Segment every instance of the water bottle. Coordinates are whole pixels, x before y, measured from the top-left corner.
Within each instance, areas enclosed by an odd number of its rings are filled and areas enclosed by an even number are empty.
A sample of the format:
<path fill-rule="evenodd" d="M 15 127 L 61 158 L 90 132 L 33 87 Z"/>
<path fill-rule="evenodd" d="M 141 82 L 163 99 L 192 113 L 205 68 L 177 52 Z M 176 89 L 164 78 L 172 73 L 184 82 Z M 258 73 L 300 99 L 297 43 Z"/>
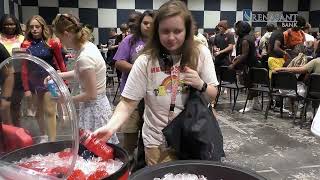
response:
<path fill-rule="evenodd" d="M 106 161 L 106 160 L 113 159 L 114 157 L 113 153 L 113 149 L 105 143 L 95 138 L 92 138 L 91 136 L 91 132 L 87 130 L 81 129 L 79 131 L 79 135 L 80 143 L 83 145 L 90 151 L 101 158 Z"/>
<path fill-rule="evenodd" d="M 51 78 L 48 82 L 47 86 L 49 91 L 50 92 L 52 97 L 58 97 L 59 96 L 58 89 L 55 83 Z"/>

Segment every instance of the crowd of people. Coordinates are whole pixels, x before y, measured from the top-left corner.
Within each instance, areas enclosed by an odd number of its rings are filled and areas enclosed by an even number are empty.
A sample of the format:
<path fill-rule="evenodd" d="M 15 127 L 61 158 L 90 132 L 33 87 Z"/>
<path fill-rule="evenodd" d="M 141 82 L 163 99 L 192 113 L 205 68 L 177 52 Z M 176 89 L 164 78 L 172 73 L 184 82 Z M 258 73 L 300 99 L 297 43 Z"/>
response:
<path fill-rule="evenodd" d="M 117 131 L 124 134 L 122 145 L 132 155 L 139 139 L 142 141 L 146 164 L 151 165 L 176 159 L 173 149 L 168 148 L 162 131 L 184 108 L 191 87 L 201 92 L 210 103 L 214 102 L 217 94 L 218 78 L 221 66 L 226 66 L 237 71 L 242 83 L 247 85 L 249 69 L 253 67 L 262 67 L 268 69 L 271 77 L 272 72 L 281 71 L 287 71 L 299 74 L 320 73 L 320 49 L 318 37 L 310 35 L 310 26 L 303 17 L 297 16 L 296 26 L 289 29 L 284 29 L 280 26 L 268 24 L 265 33 L 255 32 L 249 23 L 244 21 L 237 21 L 233 27 L 225 20 L 220 21 L 215 28 L 215 33 L 202 35 L 199 31 L 196 24 L 190 12 L 182 1 L 170 1 L 163 4 L 156 12 L 147 10 L 143 13 L 135 12 L 130 15 L 128 22 L 121 24 L 121 34 L 117 35 L 115 29 L 111 29 L 109 41 L 100 48 L 108 48 L 107 58 L 103 57 L 97 46 L 91 42 L 94 38 L 88 26 L 83 26 L 80 20 L 71 14 L 58 14 L 50 25 L 39 15 L 32 16 L 25 24 L 26 29 L 24 33 L 18 20 L 12 15 L 4 15 L 0 21 L 0 63 L 11 56 L 13 48 L 24 48 L 34 56 L 38 57 L 50 64 L 64 80 L 76 79 L 80 85 L 80 93 L 72 97 L 73 101 L 79 105 L 79 127 L 90 130 L 96 138 L 118 144 Z M 30 62 L 23 62 L 20 72 L 9 66 L 1 69 L 0 81 L 1 85 L 1 119 L 3 123 L 20 126 L 20 107 L 23 96 L 30 101 L 30 107 L 35 104 L 36 117 L 41 135 L 48 135 L 50 141 L 54 141 L 56 137 L 57 102 L 53 100 L 44 81 L 49 73 L 43 71 L 39 71 L 35 65 Z M 117 70 L 120 81 L 121 100 L 113 112 L 106 94 L 106 75 L 107 65 Z M 64 54 L 65 48 L 71 48 L 76 51 L 74 69 L 67 71 Z M 257 98 L 257 94 L 250 94 L 248 106 L 239 112 L 250 111 L 260 103 Z M 274 107 L 280 106 L 275 102 Z M 298 60 L 302 58 L 306 61 Z"/>

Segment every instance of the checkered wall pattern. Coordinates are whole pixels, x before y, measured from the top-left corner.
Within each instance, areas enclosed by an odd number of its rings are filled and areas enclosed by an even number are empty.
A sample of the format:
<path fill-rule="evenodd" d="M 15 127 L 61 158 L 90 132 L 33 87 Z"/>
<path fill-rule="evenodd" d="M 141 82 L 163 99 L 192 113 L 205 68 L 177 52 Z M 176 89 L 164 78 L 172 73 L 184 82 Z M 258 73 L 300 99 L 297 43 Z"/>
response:
<path fill-rule="evenodd" d="M 92 24 L 94 27 L 94 34 L 96 38 L 96 43 L 107 43 L 109 28 L 118 28 L 122 23 L 127 21 L 127 18 L 130 12 L 134 10 L 143 12 L 144 10 L 157 9 L 165 2 L 169 0 L 9 0 L 12 1 L 18 2 L 18 4 L 14 3 L 12 11 L 19 17 L 22 22 L 26 22 L 28 18 L 35 14 L 38 14 L 45 18 L 50 23 L 57 13 L 71 13 L 80 18 L 83 24 Z M 220 20 L 224 19 L 228 20 L 229 24 L 233 25 L 236 21 L 241 20 L 243 15 L 242 10 L 245 9 L 252 9 L 253 12 L 261 12 L 266 14 L 281 13 L 285 14 L 294 12 L 305 17 L 311 23 L 313 27 L 318 27 L 320 23 L 320 0 L 182 0 L 187 3 L 189 9 L 192 13 L 201 31 L 210 31 L 217 25 Z M 257 27 L 263 27 L 267 24 L 265 23 L 252 24 Z"/>

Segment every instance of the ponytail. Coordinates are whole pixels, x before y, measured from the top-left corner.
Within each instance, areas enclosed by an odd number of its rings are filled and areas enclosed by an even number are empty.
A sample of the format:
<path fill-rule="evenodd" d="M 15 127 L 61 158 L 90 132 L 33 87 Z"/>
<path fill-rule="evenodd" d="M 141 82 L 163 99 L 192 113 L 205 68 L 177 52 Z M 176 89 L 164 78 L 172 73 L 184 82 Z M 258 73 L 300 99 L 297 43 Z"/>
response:
<path fill-rule="evenodd" d="M 92 35 L 91 34 L 91 30 L 88 28 L 82 25 L 79 21 L 79 19 L 74 16 L 70 14 L 58 14 L 54 20 L 53 22 L 53 26 L 56 33 L 62 33 L 65 31 L 75 34 L 75 38 L 74 39 L 75 43 L 78 43 L 83 44 L 87 41 L 89 41 Z"/>
<path fill-rule="evenodd" d="M 90 40 L 91 38 L 91 33 L 90 29 L 89 29 L 86 27 L 81 27 L 79 31 L 77 33 L 76 31 L 75 41 L 78 43 L 84 44 L 85 42 Z"/>

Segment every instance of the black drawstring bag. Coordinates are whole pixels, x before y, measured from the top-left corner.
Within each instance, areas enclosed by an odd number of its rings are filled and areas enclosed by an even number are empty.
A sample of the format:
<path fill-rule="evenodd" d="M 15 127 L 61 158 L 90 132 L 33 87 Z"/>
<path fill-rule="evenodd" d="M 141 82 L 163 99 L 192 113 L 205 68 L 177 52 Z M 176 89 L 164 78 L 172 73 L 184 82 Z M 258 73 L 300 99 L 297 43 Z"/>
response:
<path fill-rule="evenodd" d="M 176 156 L 179 160 L 188 160 L 192 159 L 201 160 L 205 160 L 220 161 L 221 157 L 225 156 L 223 148 L 223 137 L 218 123 L 212 111 L 211 106 L 212 105 L 208 106 L 209 103 L 205 100 L 203 94 L 193 88 L 191 88 L 189 97 L 186 103 L 185 108 L 178 116 L 171 121 L 169 125 L 165 127 L 162 131 L 165 137 L 169 147 L 173 148 L 175 150 Z"/>

